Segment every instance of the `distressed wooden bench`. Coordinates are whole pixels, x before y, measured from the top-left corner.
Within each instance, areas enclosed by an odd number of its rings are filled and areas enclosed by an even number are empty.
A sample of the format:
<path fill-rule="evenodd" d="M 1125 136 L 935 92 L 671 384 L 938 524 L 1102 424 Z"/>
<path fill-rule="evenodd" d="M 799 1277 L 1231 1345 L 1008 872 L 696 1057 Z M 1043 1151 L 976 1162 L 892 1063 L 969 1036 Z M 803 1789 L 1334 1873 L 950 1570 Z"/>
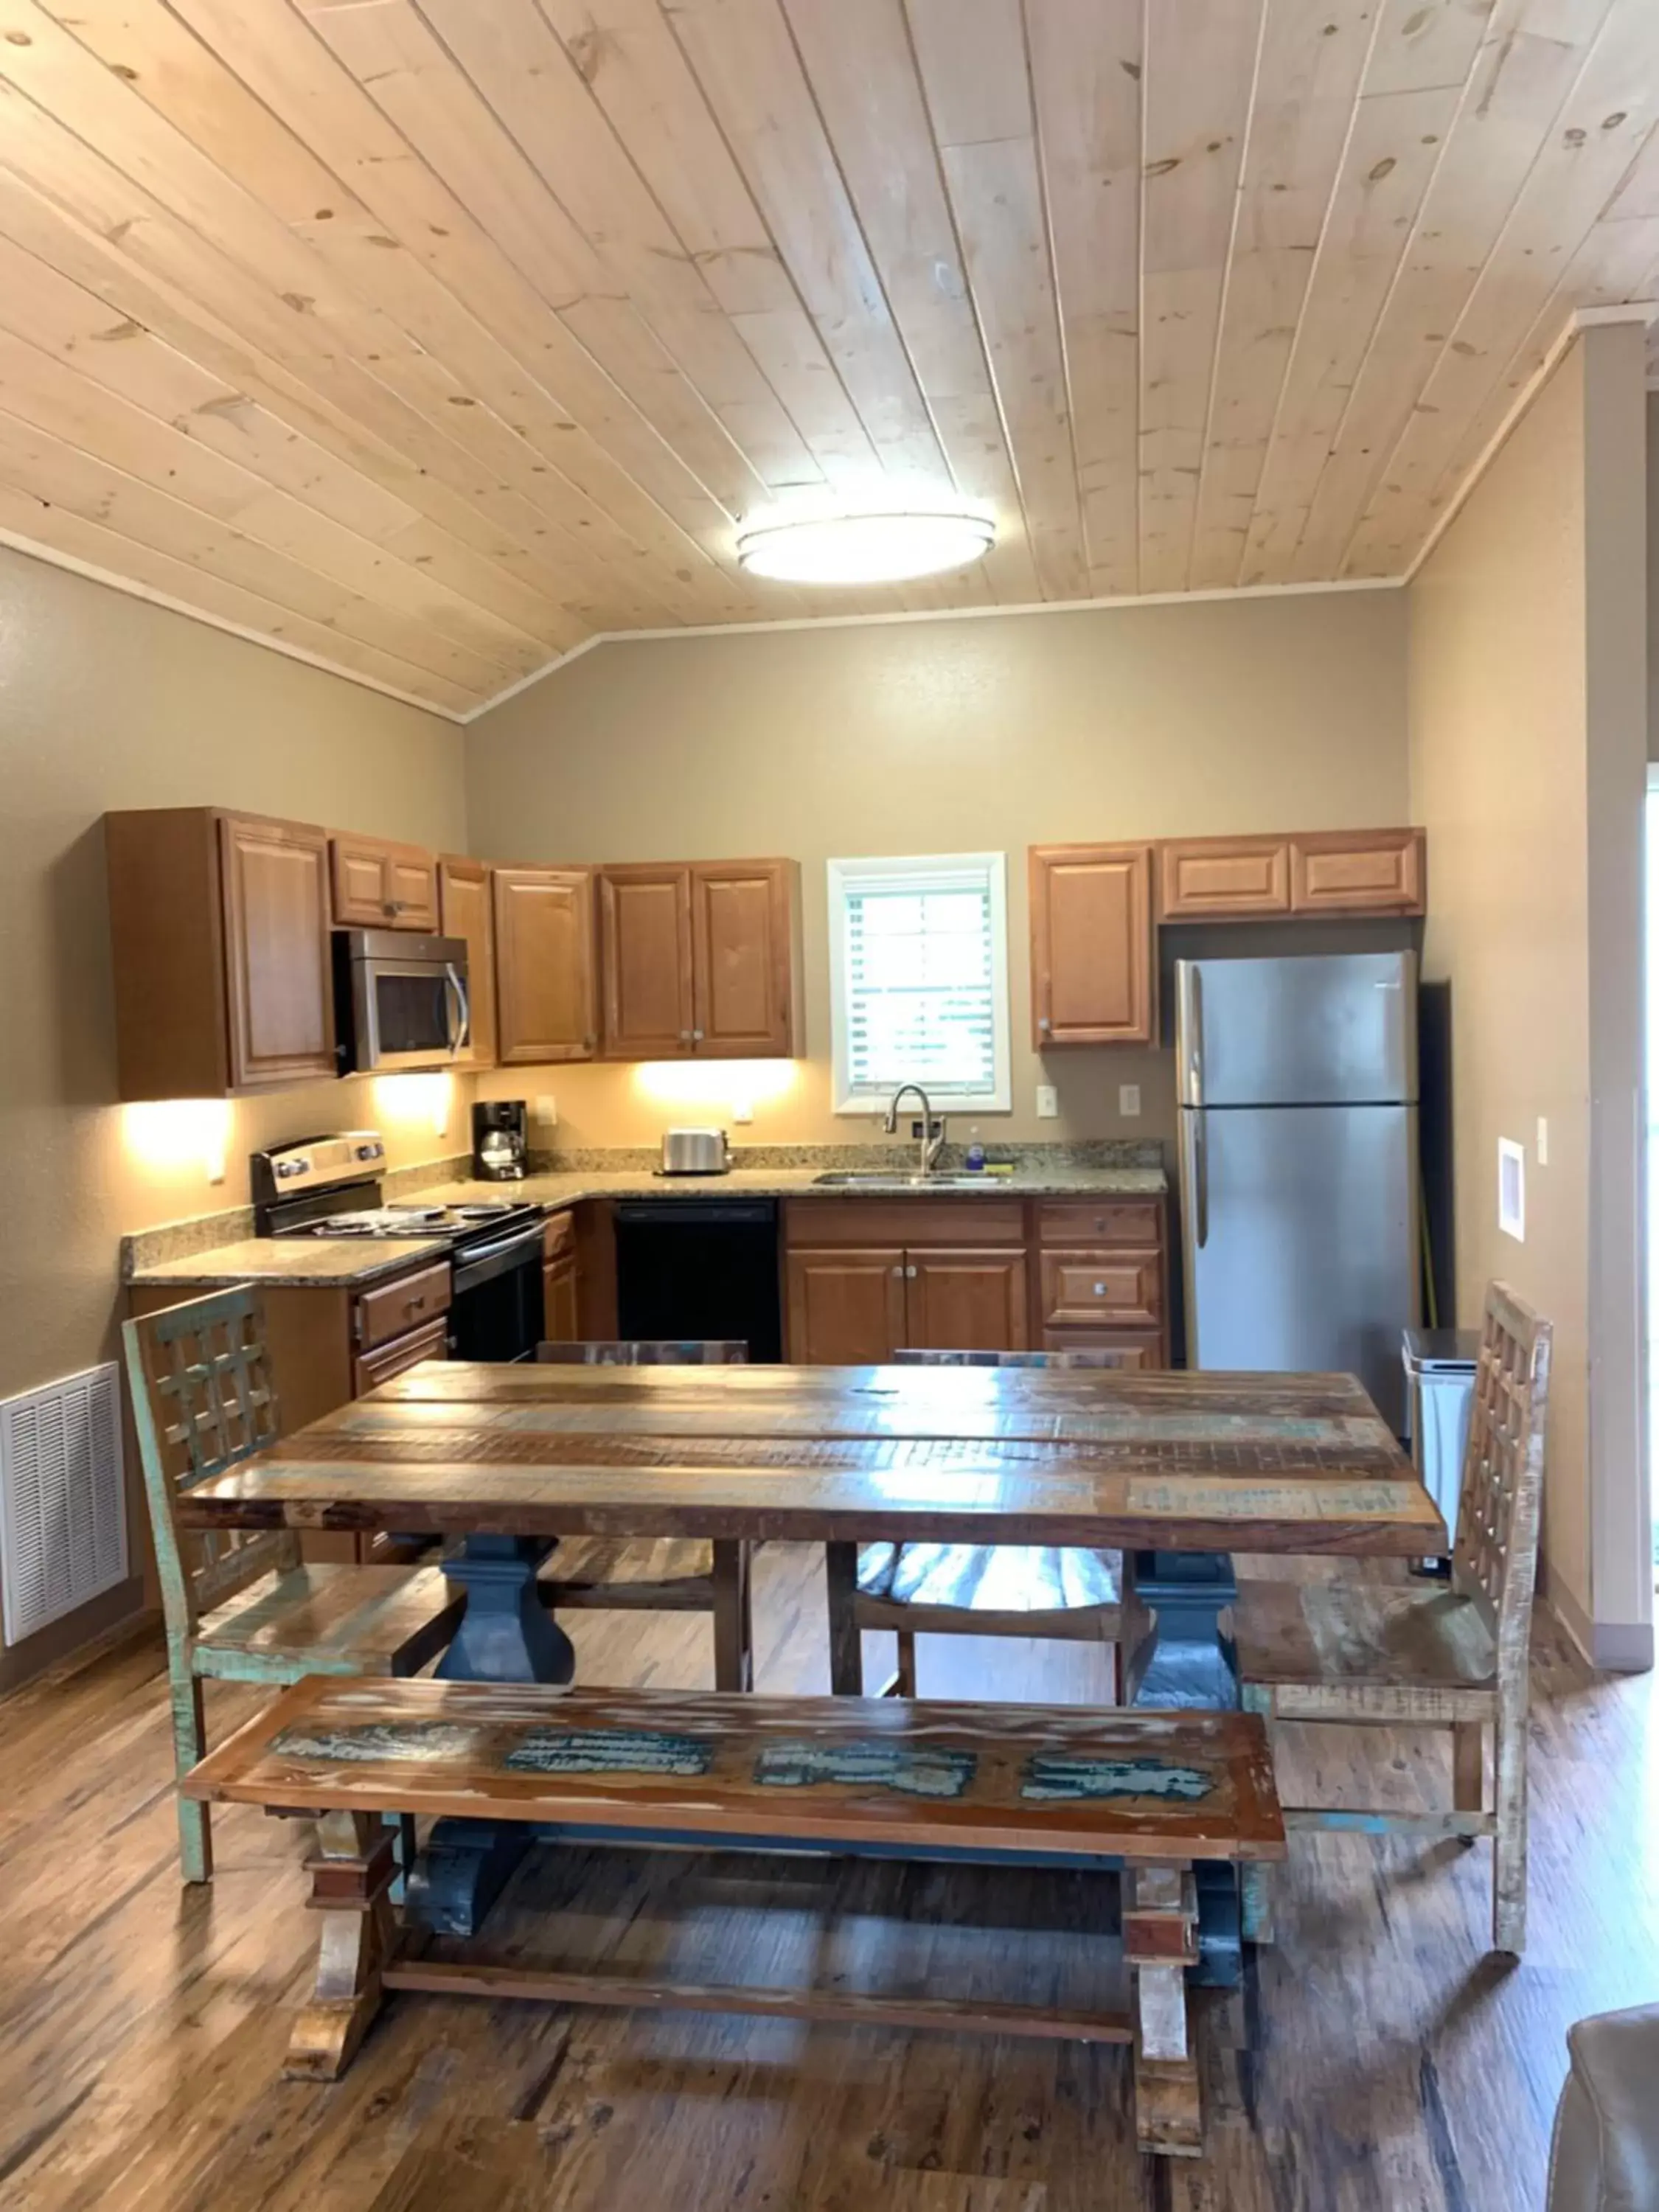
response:
<path fill-rule="evenodd" d="M 1263 1723 L 1242 1712 L 1171 1712 L 508 1686 L 428 1680 L 349 1683 L 314 1676 L 296 1686 L 196 1768 L 183 1786 L 193 1797 L 319 1816 L 319 1851 L 307 1864 L 322 1929 L 318 1978 L 288 2052 L 289 2075 L 332 2080 L 343 2072 L 388 1990 L 751 2014 L 1133 2044 L 1138 2141 L 1151 2152 L 1197 2154 L 1200 2120 L 1184 1975 L 1197 1956 L 1194 1861 L 1276 1861 L 1285 1848 Z M 569 1841 L 864 1852 L 896 1857 L 1123 1869 L 1122 1941 L 1133 1997 L 1128 2012 L 1063 2010 L 952 1999 L 681 1984 L 596 1973 L 546 1972 L 415 1955 L 395 1921 L 389 1894 L 395 1869 L 386 1814 L 534 1823 Z"/>

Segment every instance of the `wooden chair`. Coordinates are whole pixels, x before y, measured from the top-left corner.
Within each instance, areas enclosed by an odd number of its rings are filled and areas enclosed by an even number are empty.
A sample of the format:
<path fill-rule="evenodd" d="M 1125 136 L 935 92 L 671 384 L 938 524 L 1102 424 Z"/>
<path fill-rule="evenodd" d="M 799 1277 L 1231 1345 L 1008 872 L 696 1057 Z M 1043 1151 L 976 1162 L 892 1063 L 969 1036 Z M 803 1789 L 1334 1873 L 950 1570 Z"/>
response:
<path fill-rule="evenodd" d="M 744 1543 L 675 1539 L 617 1543 L 592 1538 L 562 1539 L 556 1557 L 556 1574 L 538 1579 L 542 1602 L 556 1608 L 708 1612 L 714 1617 L 715 1688 L 735 1691 L 752 1689 L 751 1546 Z M 537 1359 L 548 1364 L 640 1366 L 744 1364 L 749 1359 L 746 1342 L 729 1340 L 619 1340 L 541 1343 Z"/>
<path fill-rule="evenodd" d="M 289 1530 L 202 1534 L 179 1528 L 176 1508 L 179 1494 L 273 1443 L 280 1433 L 277 1400 L 270 1370 L 262 1304 L 252 1287 L 236 1288 L 125 1322 L 122 1333 L 163 1603 L 178 1776 L 186 1775 L 207 1753 L 202 1682 L 208 1678 L 285 1686 L 308 1674 L 410 1675 L 435 1658 L 453 1638 L 465 1604 L 439 1570 L 301 1564 L 298 1537 Z M 207 1806 L 180 1796 L 178 1807 L 184 1880 L 198 1883 L 211 1879 L 210 1836 Z"/>
<path fill-rule="evenodd" d="M 1110 1647 L 1111 1702 L 1121 1696 L 1124 1565 L 1121 1553 L 1075 1548 L 884 1542 L 857 1547 L 855 1586 L 844 1588 L 844 1565 L 850 1547 L 831 1547 L 829 1556 L 831 1650 L 850 1676 L 846 1689 L 862 1688 L 860 1636 L 864 1629 L 893 1631 L 897 1642 L 897 1670 L 887 1692 L 913 1698 L 916 1694 L 916 1635 L 922 1633 L 1000 1636 L 1102 1642 Z M 912 1349 L 896 1352 L 893 1364 L 913 1366 L 1114 1370 L 1127 1367 L 1131 1355 L 1118 1347 L 1053 1352 Z"/>
<path fill-rule="evenodd" d="M 1449 1590 L 1336 1581 L 1243 1583 L 1235 1616 L 1237 1662 L 1244 1706 L 1269 1718 L 1404 1727 L 1449 1726 L 1454 1737 L 1454 1809 L 1429 1814 L 1287 1806 L 1286 1822 L 1295 1827 L 1494 1840 L 1492 1948 L 1519 1955 L 1525 1942 L 1528 1635 L 1535 1576 L 1552 1328 L 1502 1284 L 1488 1285 Z M 1252 1875 L 1245 1891 L 1246 1935 L 1271 1941 L 1271 1902 L 1265 1881 Z M 1492 1808 L 1486 1809 L 1485 1729 L 1490 1723 L 1494 1740 Z"/>

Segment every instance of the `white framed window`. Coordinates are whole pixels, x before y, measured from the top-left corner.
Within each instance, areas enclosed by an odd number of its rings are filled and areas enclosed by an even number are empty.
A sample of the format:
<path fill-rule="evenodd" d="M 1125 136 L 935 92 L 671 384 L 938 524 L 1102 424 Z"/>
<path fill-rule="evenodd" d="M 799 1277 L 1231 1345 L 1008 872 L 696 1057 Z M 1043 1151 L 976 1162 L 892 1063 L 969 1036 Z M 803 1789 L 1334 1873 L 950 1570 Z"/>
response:
<path fill-rule="evenodd" d="M 1005 854 L 994 853 L 830 860 L 828 864 L 834 1111 L 850 1114 L 884 1107 L 901 1083 L 919 1082 L 939 1110 L 1011 1109 Z"/>

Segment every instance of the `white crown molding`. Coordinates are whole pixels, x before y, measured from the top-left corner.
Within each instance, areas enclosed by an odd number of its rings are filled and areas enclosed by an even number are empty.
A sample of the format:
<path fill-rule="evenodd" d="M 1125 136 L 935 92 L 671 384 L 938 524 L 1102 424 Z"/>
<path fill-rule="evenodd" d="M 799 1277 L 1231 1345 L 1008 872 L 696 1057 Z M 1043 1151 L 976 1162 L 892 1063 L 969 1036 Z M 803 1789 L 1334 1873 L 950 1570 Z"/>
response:
<path fill-rule="evenodd" d="M 1633 325 L 1650 328 L 1659 317 L 1659 301 L 1574 308 L 1569 313 L 1561 330 L 1532 375 L 1523 383 L 1510 408 L 1412 561 L 1403 580 L 1407 584 L 1413 580 L 1482 480 L 1520 422 L 1577 338 L 1589 329 Z M 1647 389 L 1657 387 L 1649 380 Z"/>
<path fill-rule="evenodd" d="M 1277 584 L 1042 602 L 821 617 L 795 617 L 750 622 L 598 632 L 459 718 L 468 726 L 598 646 L 835 629 L 886 627 L 1031 616 L 1061 617 L 1101 611 L 1400 589 L 1407 580 L 1400 577 Z"/>
<path fill-rule="evenodd" d="M 0 544 L 82 578 L 362 687 L 459 726 L 469 717 L 289 642 L 252 629 L 183 601 L 146 584 L 124 576 L 4 527 L 0 527 Z"/>

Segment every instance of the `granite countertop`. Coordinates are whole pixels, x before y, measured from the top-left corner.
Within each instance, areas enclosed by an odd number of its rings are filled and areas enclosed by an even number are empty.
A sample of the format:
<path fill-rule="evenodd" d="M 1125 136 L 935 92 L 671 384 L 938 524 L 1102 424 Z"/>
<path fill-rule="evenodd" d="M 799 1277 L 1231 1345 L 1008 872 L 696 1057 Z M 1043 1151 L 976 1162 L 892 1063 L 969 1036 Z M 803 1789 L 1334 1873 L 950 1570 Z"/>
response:
<path fill-rule="evenodd" d="M 998 1197 L 1162 1197 L 1168 1184 L 1163 1170 L 1146 1167 L 1089 1168 L 1057 1166 L 1018 1170 L 1012 1176 L 981 1176 L 971 1187 L 946 1181 L 933 1193 L 905 1182 L 900 1169 L 890 1182 L 854 1186 L 823 1184 L 817 1170 L 772 1168 L 736 1169 L 719 1176 L 665 1176 L 644 1170 L 607 1172 L 577 1169 L 556 1173 L 532 1173 L 514 1185 L 463 1180 L 433 1185 L 414 1194 L 416 1201 L 467 1203 L 510 1192 L 556 1210 L 589 1198 L 621 1197 L 692 1200 L 745 1196 L 839 1200 L 863 1198 L 937 1197 L 976 1203 Z"/>
<path fill-rule="evenodd" d="M 428 1170 L 402 1170 L 387 1180 L 387 1196 L 400 1203 L 465 1203 L 517 1198 L 555 1212 L 593 1197 L 688 1200 L 749 1197 L 837 1200 L 932 1197 L 977 1204 L 1000 1198 L 1162 1198 L 1169 1188 L 1154 1146 L 1099 1145 L 1085 1147 L 1031 1146 L 1009 1175 L 985 1175 L 970 1184 L 946 1181 L 933 1194 L 904 1182 L 912 1155 L 908 1149 L 777 1147 L 772 1163 L 741 1167 L 718 1176 L 665 1177 L 653 1171 L 649 1152 L 577 1155 L 558 1170 L 536 1171 L 517 1184 L 479 1181 L 453 1171 L 461 1162 L 435 1162 Z M 123 1279 L 138 1286 L 222 1287 L 248 1280 L 336 1289 L 363 1287 L 444 1256 L 450 1248 L 440 1239 L 270 1239 L 252 1237 L 252 1212 L 243 1210 L 171 1224 L 124 1239 Z M 848 1187 L 817 1180 L 829 1169 L 884 1172 L 891 1159 L 893 1181 Z"/>
<path fill-rule="evenodd" d="M 363 1287 L 448 1255 L 448 1243 L 440 1239 L 251 1238 L 136 1266 L 126 1279 L 137 1286 L 227 1287 L 250 1281 L 304 1287 L 344 1289 Z"/>

